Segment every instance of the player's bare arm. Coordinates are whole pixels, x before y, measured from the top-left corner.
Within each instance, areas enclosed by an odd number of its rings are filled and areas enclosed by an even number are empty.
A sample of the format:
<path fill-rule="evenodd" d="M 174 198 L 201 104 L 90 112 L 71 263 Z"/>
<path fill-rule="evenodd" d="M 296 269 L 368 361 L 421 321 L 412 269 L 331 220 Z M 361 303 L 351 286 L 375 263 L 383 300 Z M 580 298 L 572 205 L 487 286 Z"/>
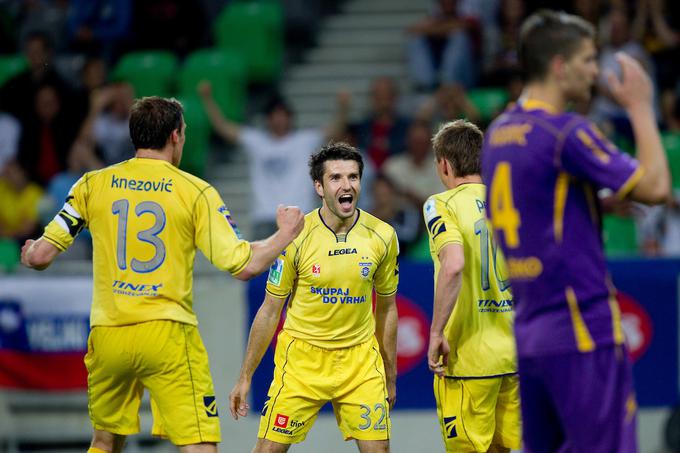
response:
<path fill-rule="evenodd" d="M 37 240 L 27 240 L 21 250 L 21 263 L 26 267 L 37 270 L 43 270 L 47 268 L 59 254 L 60 250 L 52 244 L 41 238 Z"/>
<path fill-rule="evenodd" d="M 633 127 L 638 153 L 637 157 L 644 172 L 640 179 L 631 192 L 631 197 L 637 201 L 650 204 L 665 202 L 670 195 L 670 176 L 667 159 L 661 141 L 653 110 L 652 99 L 653 86 L 648 76 L 640 64 L 633 58 L 623 53 L 618 53 L 617 58 L 622 70 L 622 79 L 620 80 L 613 74 L 608 74 L 608 83 L 613 96 L 628 113 Z"/>
<path fill-rule="evenodd" d="M 376 298 L 376 309 L 375 313 L 376 325 L 376 336 L 385 367 L 388 395 L 388 402 L 391 408 L 394 406 L 396 399 L 396 378 L 397 374 L 396 363 L 397 330 L 398 322 L 398 316 L 396 302 L 396 295 L 388 296 L 382 296 L 378 295 Z"/>
<path fill-rule="evenodd" d="M 226 118 L 220 108 L 215 101 L 212 92 L 212 86 L 210 82 L 206 81 L 201 81 L 198 86 L 197 90 L 202 100 L 203 105 L 212 126 L 217 134 L 230 143 L 234 143 L 238 141 L 240 135 L 241 125 Z"/>
<path fill-rule="evenodd" d="M 435 287 L 433 314 L 428 351 L 428 367 L 436 374 L 443 377 L 448 363 L 449 345 L 444 333 L 444 328 L 452 313 L 462 285 L 462 274 L 465 263 L 464 250 L 462 244 L 452 243 L 443 247 L 439 254 L 439 259 L 441 266 Z"/>
<path fill-rule="evenodd" d="M 252 259 L 244 269 L 234 277 L 240 280 L 247 280 L 258 275 L 268 268 L 276 258 L 298 235 L 302 230 L 304 226 L 304 215 L 298 207 L 289 206 L 285 207 L 280 205 L 277 210 L 277 225 L 280 229 L 267 239 L 260 241 L 252 242 Z"/>
<path fill-rule="evenodd" d="M 245 357 L 243 362 L 238 380 L 229 395 L 231 415 L 237 420 L 239 416 L 243 417 L 247 416 L 249 407 L 247 403 L 247 396 L 250 389 L 252 377 L 269 345 L 276 330 L 282 309 L 285 303 L 285 298 L 278 298 L 266 293 L 265 298 L 254 319 L 250 330 Z"/>

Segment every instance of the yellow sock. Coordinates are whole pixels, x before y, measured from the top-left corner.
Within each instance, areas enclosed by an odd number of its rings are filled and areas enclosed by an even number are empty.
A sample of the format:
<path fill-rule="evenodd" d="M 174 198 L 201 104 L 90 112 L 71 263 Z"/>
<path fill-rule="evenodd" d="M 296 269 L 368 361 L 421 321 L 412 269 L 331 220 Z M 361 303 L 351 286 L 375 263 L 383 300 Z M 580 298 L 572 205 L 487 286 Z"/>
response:
<path fill-rule="evenodd" d="M 110 453 L 106 451 L 95 447 L 90 447 L 87 452 L 88 453 Z"/>

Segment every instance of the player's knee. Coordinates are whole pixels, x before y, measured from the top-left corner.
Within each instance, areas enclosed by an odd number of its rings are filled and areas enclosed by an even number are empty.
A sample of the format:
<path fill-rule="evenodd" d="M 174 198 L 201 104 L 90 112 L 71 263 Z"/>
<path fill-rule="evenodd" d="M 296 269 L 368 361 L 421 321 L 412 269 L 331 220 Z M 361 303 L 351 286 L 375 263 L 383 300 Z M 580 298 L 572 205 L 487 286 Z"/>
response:
<path fill-rule="evenodd" d="M 115 453 L 122 452 L 125 442 L 125 436 L 116 434 L 101 430 L 95 430 L 94 431 L 90 450 L 98 453 L 102 451 L 106 453 Z"/>
<path fill-rule="evenodd" d="M 183 445 L 178 447 L 181 453 L 217 453 L 217 447 L 216 443 L 198 443 L 200 444 Z"/>
<path fill-rule="evenodd" d="M 258 438 L 257 442 L 252 452 L 253 453 L 286 453 L 291 445 L 288 445 L 275 442 L 260 438 Z"/>

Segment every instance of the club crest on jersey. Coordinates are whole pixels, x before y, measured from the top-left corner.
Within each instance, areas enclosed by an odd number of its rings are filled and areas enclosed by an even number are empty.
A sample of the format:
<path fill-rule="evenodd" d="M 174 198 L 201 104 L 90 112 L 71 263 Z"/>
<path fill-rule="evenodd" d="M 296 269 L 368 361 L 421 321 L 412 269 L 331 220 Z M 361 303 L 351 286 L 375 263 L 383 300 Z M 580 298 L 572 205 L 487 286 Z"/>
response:
<path fill-rule="evenodd" d="M 228 208 L 224 205 L 217 209 L 219 213 L 224 216 L 227 221 L 232 228 L 238 238 L 239 239 L 243 239 L 242 235 L 235 221 L 231 216 L 231 214 Z"/>
<path fill-rule="evenodd" d="M 319 264 L 313 264 L 312 267 L 312 273 L 314 277 L 319 277 L 321 272 L 321 269 Z"/>
<path fill-rule="evenodd" d="M 368 278 L 368 277 L 370 273 L 370 269 L 373 264 L 373 263 L 369 261 L 364 261 L 369 259 L 365 256 L 362 256 L 362 261 L 359 262 L 360 273 L 361 277 L 365 279 Z"/>

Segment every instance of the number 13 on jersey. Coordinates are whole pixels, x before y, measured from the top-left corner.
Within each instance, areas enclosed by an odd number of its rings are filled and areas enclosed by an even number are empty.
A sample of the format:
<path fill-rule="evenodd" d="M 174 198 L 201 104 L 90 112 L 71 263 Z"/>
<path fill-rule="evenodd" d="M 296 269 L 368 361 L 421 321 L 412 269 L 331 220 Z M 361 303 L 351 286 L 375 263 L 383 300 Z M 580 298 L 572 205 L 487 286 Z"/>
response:
<path fill-rule="evenodd" d="M 150 228 L 137 232 L 137 238 L 139 241 L 146 242 L 154 247 L 154 254 L 152 258 L 146 261 L 142 261 L 136 258 L 132 258 L 130 266 L 133 271 L 139 273 L 148 273 L 153 271 L 162 265 L 165 260 L 166 252 L 166 248 L 164 243 L 158 236 L 164 229 L 166 222 L 165 210 L 157 203 L 152 201 L 144 201 L 137 204 L 135 208 L 135 213 L 138 218 L 146 214 L 151 214 L 154 218 L 154 223 Z M 112 213 L 118 217 L 117 242 L 116 251 L 118 267 L 122 270 L 127 269 L 127 240 L 129 201 L 125 199 L 121 199 L 114 202 L 112 206 Z"/>

